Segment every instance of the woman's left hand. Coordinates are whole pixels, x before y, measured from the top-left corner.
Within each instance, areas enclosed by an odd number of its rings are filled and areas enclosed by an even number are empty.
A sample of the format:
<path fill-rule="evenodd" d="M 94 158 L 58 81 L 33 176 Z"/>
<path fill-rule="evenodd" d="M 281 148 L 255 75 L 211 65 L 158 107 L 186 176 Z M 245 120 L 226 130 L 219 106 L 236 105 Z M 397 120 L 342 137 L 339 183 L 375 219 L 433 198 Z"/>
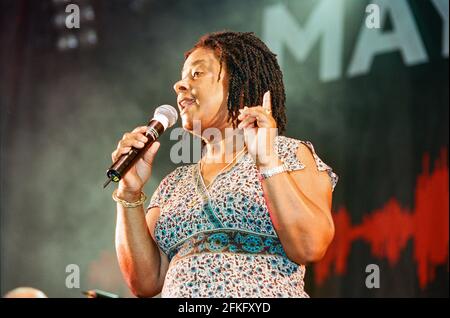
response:
<path fill-rule="evenodd" d="M 259 168 L 272 166 L 278 164 L 278 158 L 274 151 L 274 147 L 273 147 L 277 133 L 277 125 L 275 120 L 272 115 L 271 96 L 268 90 L 263 97 L 263 105 L 261 106 L 245 107 L 241 109 L 238 118 L 241 121 L 237 127 L 244 130 L 244 137 L 248 152 L 252 157 Z"/>

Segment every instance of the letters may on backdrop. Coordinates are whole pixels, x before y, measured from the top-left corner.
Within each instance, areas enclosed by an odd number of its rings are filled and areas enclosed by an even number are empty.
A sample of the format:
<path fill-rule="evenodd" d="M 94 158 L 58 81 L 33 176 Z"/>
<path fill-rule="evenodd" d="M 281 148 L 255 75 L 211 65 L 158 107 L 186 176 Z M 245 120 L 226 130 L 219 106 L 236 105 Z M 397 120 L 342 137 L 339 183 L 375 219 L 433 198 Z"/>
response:
<path fill-rule="evenodd" d="M 300 62 L 304 61 L 318 40 L 321 45 L 319 75 L 320 80 L 325 81 L 335 80 L 343 77 L 343 50 L 344 10 L 345 0 L 322 0 L 314 8 L 302 28 L 285 4 L 280 3 L 266 7 L 263 14 L 263 38 L 271 49 L 278 55 L 279 62 L 283 67 L 283 59 L 284 47 L 288 48 L 296 60 Z M 410 66 L 428 62 L 428 57 L 412 13 L 406 0 L 389 1 L 385 0 L 375 0 L 371 5 L 379 8 L 380 21 L 384 21 L 387 14 L 391 17 L 392 25 L 392 31 L 383 32 L 382 28 L 371 28 L 367 26 L 363 17 L 353 53 L 346 73 L 348 77 L 362 75 L 369 72 L 375 56 L 396 51 L 400 52 L 405 65 Z M 449 45 L 448 0 L 430 0 L 430 1 L 442 20 L 442 56 L 448 59 Z"/>

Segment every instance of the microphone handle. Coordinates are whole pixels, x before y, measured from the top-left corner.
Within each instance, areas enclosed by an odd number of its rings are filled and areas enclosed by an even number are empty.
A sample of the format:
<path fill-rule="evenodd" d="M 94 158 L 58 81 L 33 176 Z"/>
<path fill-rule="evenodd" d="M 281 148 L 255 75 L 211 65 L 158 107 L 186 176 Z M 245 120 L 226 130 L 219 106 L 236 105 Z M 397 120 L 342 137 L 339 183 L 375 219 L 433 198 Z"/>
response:
<path fill-rule="evenodd" d="M 135 162 L 145 151 L 148 147 L 150 145 L 159 138 L 159 137 L 164 131 L 164 126 L 158 121 L 152 119 L 149 123 L 145 135 L 148 139 L 143 148 L 138 149 L 134 147 L 127 153 L 120 156 L 111 166 L 107 171 L 107 175 L 108 179 L 105 183 L 103 187 L 104 188 L 108 185 L 110 181 L 119 182 L 123 176 Z"/>

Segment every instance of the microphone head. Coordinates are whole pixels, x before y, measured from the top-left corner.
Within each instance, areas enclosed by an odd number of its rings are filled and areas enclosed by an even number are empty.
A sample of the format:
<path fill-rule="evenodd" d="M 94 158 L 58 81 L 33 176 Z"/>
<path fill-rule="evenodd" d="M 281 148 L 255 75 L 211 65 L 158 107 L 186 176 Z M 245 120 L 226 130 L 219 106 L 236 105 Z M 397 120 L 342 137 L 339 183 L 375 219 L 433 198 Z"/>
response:
<path fill-rule="evenodd" d="M 166 129 L 173 126 L 176 122 L 178 118 L 178 113 L 174 107 L 169 105 L 162 105 L 158 107 L 157 107 L 154 113 L 154 119 L 159 121 L 164 127 L 164 129 Z"/>

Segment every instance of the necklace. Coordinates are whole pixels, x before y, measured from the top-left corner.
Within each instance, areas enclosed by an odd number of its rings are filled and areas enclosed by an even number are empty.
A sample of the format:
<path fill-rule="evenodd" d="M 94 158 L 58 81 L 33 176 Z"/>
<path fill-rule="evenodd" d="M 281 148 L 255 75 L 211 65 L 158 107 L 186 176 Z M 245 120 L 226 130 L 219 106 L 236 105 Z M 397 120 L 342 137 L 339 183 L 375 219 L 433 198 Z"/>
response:
<path fill-rule="evenodd" d="M 214 183 L 215 179 L 231 165 L 232 165 L 241 154 L 247 150 L 246 146 L 244 146 L 242 150 L 237 153 L 236 154 L 231 161 L 220 170 L 211 181 L 207 186 L 204 182 L 204 180 L 202 180 L 206 190 Z M 202 168 L 203 166 L 202 164 L 202 160 L 199 160 L 198 165 L 199 163 L 199 173 L 201 176 L 202 172 Z"/>

